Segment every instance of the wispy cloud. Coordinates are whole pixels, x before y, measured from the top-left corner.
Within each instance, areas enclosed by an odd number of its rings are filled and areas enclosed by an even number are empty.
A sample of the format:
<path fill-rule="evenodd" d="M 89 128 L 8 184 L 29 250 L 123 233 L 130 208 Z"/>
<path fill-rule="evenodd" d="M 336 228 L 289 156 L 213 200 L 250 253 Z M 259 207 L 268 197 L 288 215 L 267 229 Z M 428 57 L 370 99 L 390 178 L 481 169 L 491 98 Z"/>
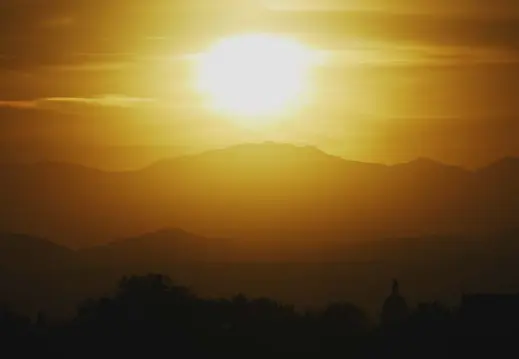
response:
<path fill-rule="evenodd" d="M 54 65 L 42 66 L 41 69 L 46 70 L 62 72 L 109 72 L 120 71 L 125 70 L 134 65 L 132 62 L 108 62 L 104 63 L 94 62 L 92 63 L 68 64 L 60 64 Z"/>
<path fill-rule="evenodd" d="M 35 108 L 57 110 L 75 107 L 102 107 L 123 108 L 146 107 L 156 105 L 158 101 L 156 99 L 148 98 L 131 97 L 122 95 L 105 95 L 93 97 L 52 97 L 33 100 L 7 101 L 0 101 L 0 107 L 4 107 L 18 109 L 31 109 Z"/>
<path fill-rule="evenodd" d="M 4 108 L 23 109 L 29 109 L 37 107 L 34 101 L 5 101 L 0 100 L 0 108 Z"/>
<path fill-rule="evenodd" d="M 54 97 L 37 100 L 36 104 L 40 107 L 45 107 L 49 105 L 60 104 L 68 105 L 72 104 L 73 105 L 77 104 L 82 105 L 104 107 L 121 107 L 125 108 L 147 106 L 155 104 L 157 102 L 155 99 L 147 98 L 130 97 L 122 95 L 105 95 L 94 97 L 85 98 L 65 97 Z"/>
<path fill-rule="evenodd" d="M 486 0 L 466 0 L 462 1 L 442 0 L 395 0 L 391 1 L 383 0 L 368 0 L 356 1 L 334 0 L 265 0 L 264 2 L 269 9 L 281 11 L 374 11 L 408 13 L 441 14 L 451 14 L 470 16 L 484 16 L 507 17 L 519 14 L 519 9 L 516 0 L 494 0 L 491 7 Z"/>
<path fill-rule="evenodd" d="M 133 56 L 101 60 L 102 63 L 117 63 L 113 65 L 77 65 L 72 55 L 77 52 L 102 52 L 125 53 L 139 50 L 140 55 L 161 56 L 166 52 L 187 53 L 199 51 L 216 38 L 234 32 L 257 31 L 288 32 L 314 41 L 320 47 L 340 47 L 345 39 L 360 38 L 393 42 L 410 42 L 434 46 L 443 45 L 504 48 L 517 51 L 519 47 L 517 34 L 519 27 L 519 8 L 516 0 L 494 0 L 491 7 L 483 0 L 454 1 L 450 0 L 395 0 L 390 2 L 382 0 L 345 1 L 341 0 L 200 0 L 184 1 L 150 0 L 146 2 L 114 0 L 58 0 L 36 1 L 0 0 L 0 52 L 14 60 L 0 59 L 0 68 L 38 68 L 43 65 L 71 65 L 69 69 L 90 70 L 95 71 L 122 68 L 120 62 L 131 60 Z M 259 4 L 277 4 L 291 11 L 275 11 L 258 8 Z M 94 10 L 102 6 L 103 12 Z"/>
<path fill-rule="evenodd" d="M 519 64 L 519 53 L 505 49 L 493 48 L 458 46 L 428 46 L 416 44 L 400 44 L 392 42 L 372 42 L 359 40 L 359 42 L 351 42 L 342 49 L 337 49 L 329 51 L 322 51 L 326 64 L 334 66 L 356 66 L 360 65 L 373 66 L 461 66 L 484 64 Z"/>

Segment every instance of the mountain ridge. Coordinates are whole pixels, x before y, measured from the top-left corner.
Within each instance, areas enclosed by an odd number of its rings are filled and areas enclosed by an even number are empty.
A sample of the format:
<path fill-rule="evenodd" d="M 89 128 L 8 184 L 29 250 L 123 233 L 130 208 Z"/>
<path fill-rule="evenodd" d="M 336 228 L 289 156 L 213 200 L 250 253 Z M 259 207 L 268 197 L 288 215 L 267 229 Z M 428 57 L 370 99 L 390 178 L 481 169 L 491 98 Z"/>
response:
<path fill-rule="evenodd" d="M 236 151 L 241 151 L 253 148 L 264 149 L 268 146 L 274 146 L 279 149 L 283 147 L 301 151 L 300 154 L 308 154 L 310 153 L 322 155 L 329 158 L 341 160 L 353 164 L 359 164 L 376 166 L 393 167 L 405 165 L 422 165 L 427 164 L 462 169 L 468 172 L 477 172 L 489 167 L 495 166 L 504 162 L 519 166 L 519 157 L 507 156 L 495 160 L 484 166 L 481 166 L 473 170 L 470 170 L 461 165 L 449 164 L 427 157 L 420 156 L 412 160 L 388 164 L 376 162 L 369 162 L 353 160 L 340 156 L 330 154 L 313 145 L 294 145 L 289 143 L 277 142 L 260 142 L 256 143 L 245 143 L 232 146 L 208 150 L 192 154 L 166 158 L 153 162 L 148 165 L 133 170 L 113 171 L 98 169 L 94 166 L 89 166 L 78 164 L 73 162 L 45 160 L 36 162 L 26 163 L 6 163 L 0 164 L 0 169 L 27 168 L 36 168 L 46 167 L 61 168 L 66 167 L 106 173 L 129 173 L 142 171 L 154 166 L 177 162 L 180 160 L 186 160 Z"/>
<path fill-rule="evenodd" d="M 27 232 L 54 239 L 59 243 L 75 248 L 107 243 L 115 238 L 131 237 L 155 228 L 185 228 L 214 237 L 265 238 L 373 238 L 432 234 L 489 232 L 510 227 L 519 220 L 519 198 L 502 194 L 518 192 L 516 175 L 519 171 L 519 160 L 505 160 L 505 167 L 499 165 L 475 172 L 425 159 L 421 159 L 394 166 L 350 161 L 329 155 L 314 147 L 266 143 L 243 145 L 162 162 L 136 171 L 122 172 L 91 171 L 83 167 L 35 166 L 26 171 L 23 166 L 8 170 L 0 167 L 0 232 Z"/>
<path fill-rule="evenodd" d="M 231 243 L 177 229 L 167 228 L 125 239 L 133 249 L 129 253 L 124 242 L 115 247 L 102 246 L 99 251 L 80 250 L 69 262 L 53 263 L 54 258 L 45 256 L 40 264 L 32 261 L 39 239 L 29 240 L 36 246 L 15 256 L 6 263 L 0 251 L 0 288 L 6 295 L 3 299 L 33 313 L 44 309 L 50 312 L 65 310 L 73 315 L 79 301 L 92 296 L 106 295 L 123 275 L 157 273 L 168 275 L 175 281 L 209 296 L 227 296 L 242 292 L 255 296 L 266 296 L 286 300 L 299 305 L 321 305 L 336 299 L 361 300 L 375 311 L 389 280 L 395 275 L 405 284 L 406 295 L 416 300 L 433 296 L 437 299 L 458 301 L 460 283 L 475 290 L 501 290 L 519 285 L 517 279 L 508 269 L 517 266 L 516 259 L 519 252 L 519 242 L 510 240 L 517 237 L 517 231 L 485 238 L 445 237 L 388 238 L 375 241 L 337 242 L 288 242 L 235 240 Z M 190 238 L 179 239 L 188 247 L 170 246 L 166 241 L 176 242 L 183 234 Z M 221 248 L 215 246 L 208 251 L 204 244 L 221 244 Z M 17 262 L 20 266 L 13 272 L 9 262 Z M 293 285 L 302 281 L 307 285 L 303 288 Z"/>

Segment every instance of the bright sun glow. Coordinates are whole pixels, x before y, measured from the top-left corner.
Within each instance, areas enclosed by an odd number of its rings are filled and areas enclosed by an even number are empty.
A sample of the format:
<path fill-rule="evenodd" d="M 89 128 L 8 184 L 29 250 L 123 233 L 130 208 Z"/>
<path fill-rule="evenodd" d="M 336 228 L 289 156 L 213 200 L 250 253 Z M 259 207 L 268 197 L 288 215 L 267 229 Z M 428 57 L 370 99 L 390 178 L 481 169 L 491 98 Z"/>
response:
<path fill-rule="evenodd" d="M 252 34 L 227 38 L 217 43 L 206 53 L 202 55 L 199 63 L 197 84 L 198 90 L 209 96 L 213 108 L 242 119 L 262 119 L 283 113 L 292 108 L 302 104 L 308 85 L 309 68 L 312 63 L 312 53 L 297 41 L 275 35 L 261 34 Z"/>

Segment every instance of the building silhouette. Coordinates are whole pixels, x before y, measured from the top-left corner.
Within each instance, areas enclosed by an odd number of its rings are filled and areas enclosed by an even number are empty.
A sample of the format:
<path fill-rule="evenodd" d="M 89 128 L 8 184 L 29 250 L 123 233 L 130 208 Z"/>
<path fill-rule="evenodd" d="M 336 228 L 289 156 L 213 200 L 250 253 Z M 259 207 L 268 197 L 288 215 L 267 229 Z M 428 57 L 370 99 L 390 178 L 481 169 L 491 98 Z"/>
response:
<path fill-rule="evenodd" d="M 399 285 L 398 280 L 394 279 L 391 293 L 384 302 L 382 310 L 381 321 L 382 326 L 389 329 L 393 328 L 403 323 L 407 318 L 409 314 L 409 309 L 406 300 L 400 295 Z"/>

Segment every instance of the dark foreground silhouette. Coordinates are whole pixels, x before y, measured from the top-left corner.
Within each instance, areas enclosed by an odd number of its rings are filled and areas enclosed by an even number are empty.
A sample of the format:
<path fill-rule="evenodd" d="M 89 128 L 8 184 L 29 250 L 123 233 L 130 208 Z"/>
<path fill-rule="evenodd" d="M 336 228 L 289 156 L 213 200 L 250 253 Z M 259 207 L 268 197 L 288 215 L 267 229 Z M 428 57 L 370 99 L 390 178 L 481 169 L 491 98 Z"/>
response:
<path fill-rule="evenodd" d="M 217 355 L 248 357 L 284 356 L 298 354 L 315 354 L 327 357 L 382 358 L 435 358 L 456 357 L 479 353 L 488 346 L 488 337 L 493 335 L 498 346 L 490 347 L 491 353 L 496 354 L 507 342 L 513 344 L 519 333 L 519 298 L 515 296 L 476 295 L 463 297 L 461 307 L 457 309 L 449 308 L 436 302 L 419 304 L 417 308 L 408 308 L 395 280 L 391 295 L 383 302 L 380 321 L 369 318 L 362 309 L 348 303 L 336 303 L 312 312 L 297 312 L 293 306 L 284 305 L 266 298 L 252 299 L 239 295 L 229 299 L 202 299 L 184 287 L 174 285 L 167 276 L 151 274 L 144 276 L 126 277 L 121 280 L 114 296 L 88 300 L 79 306 L 75 317 L 65 322 L 49 322 L 42 312 L 34 319 L 18 315 L 5 308 L 0 311 L 0 342 L 3 357 L 27 357 L 42 356 L 71 358 L 166 357 L 206 357 Z M 486 340 L 474 340 L 475 336 L 486 336 Z"/>

